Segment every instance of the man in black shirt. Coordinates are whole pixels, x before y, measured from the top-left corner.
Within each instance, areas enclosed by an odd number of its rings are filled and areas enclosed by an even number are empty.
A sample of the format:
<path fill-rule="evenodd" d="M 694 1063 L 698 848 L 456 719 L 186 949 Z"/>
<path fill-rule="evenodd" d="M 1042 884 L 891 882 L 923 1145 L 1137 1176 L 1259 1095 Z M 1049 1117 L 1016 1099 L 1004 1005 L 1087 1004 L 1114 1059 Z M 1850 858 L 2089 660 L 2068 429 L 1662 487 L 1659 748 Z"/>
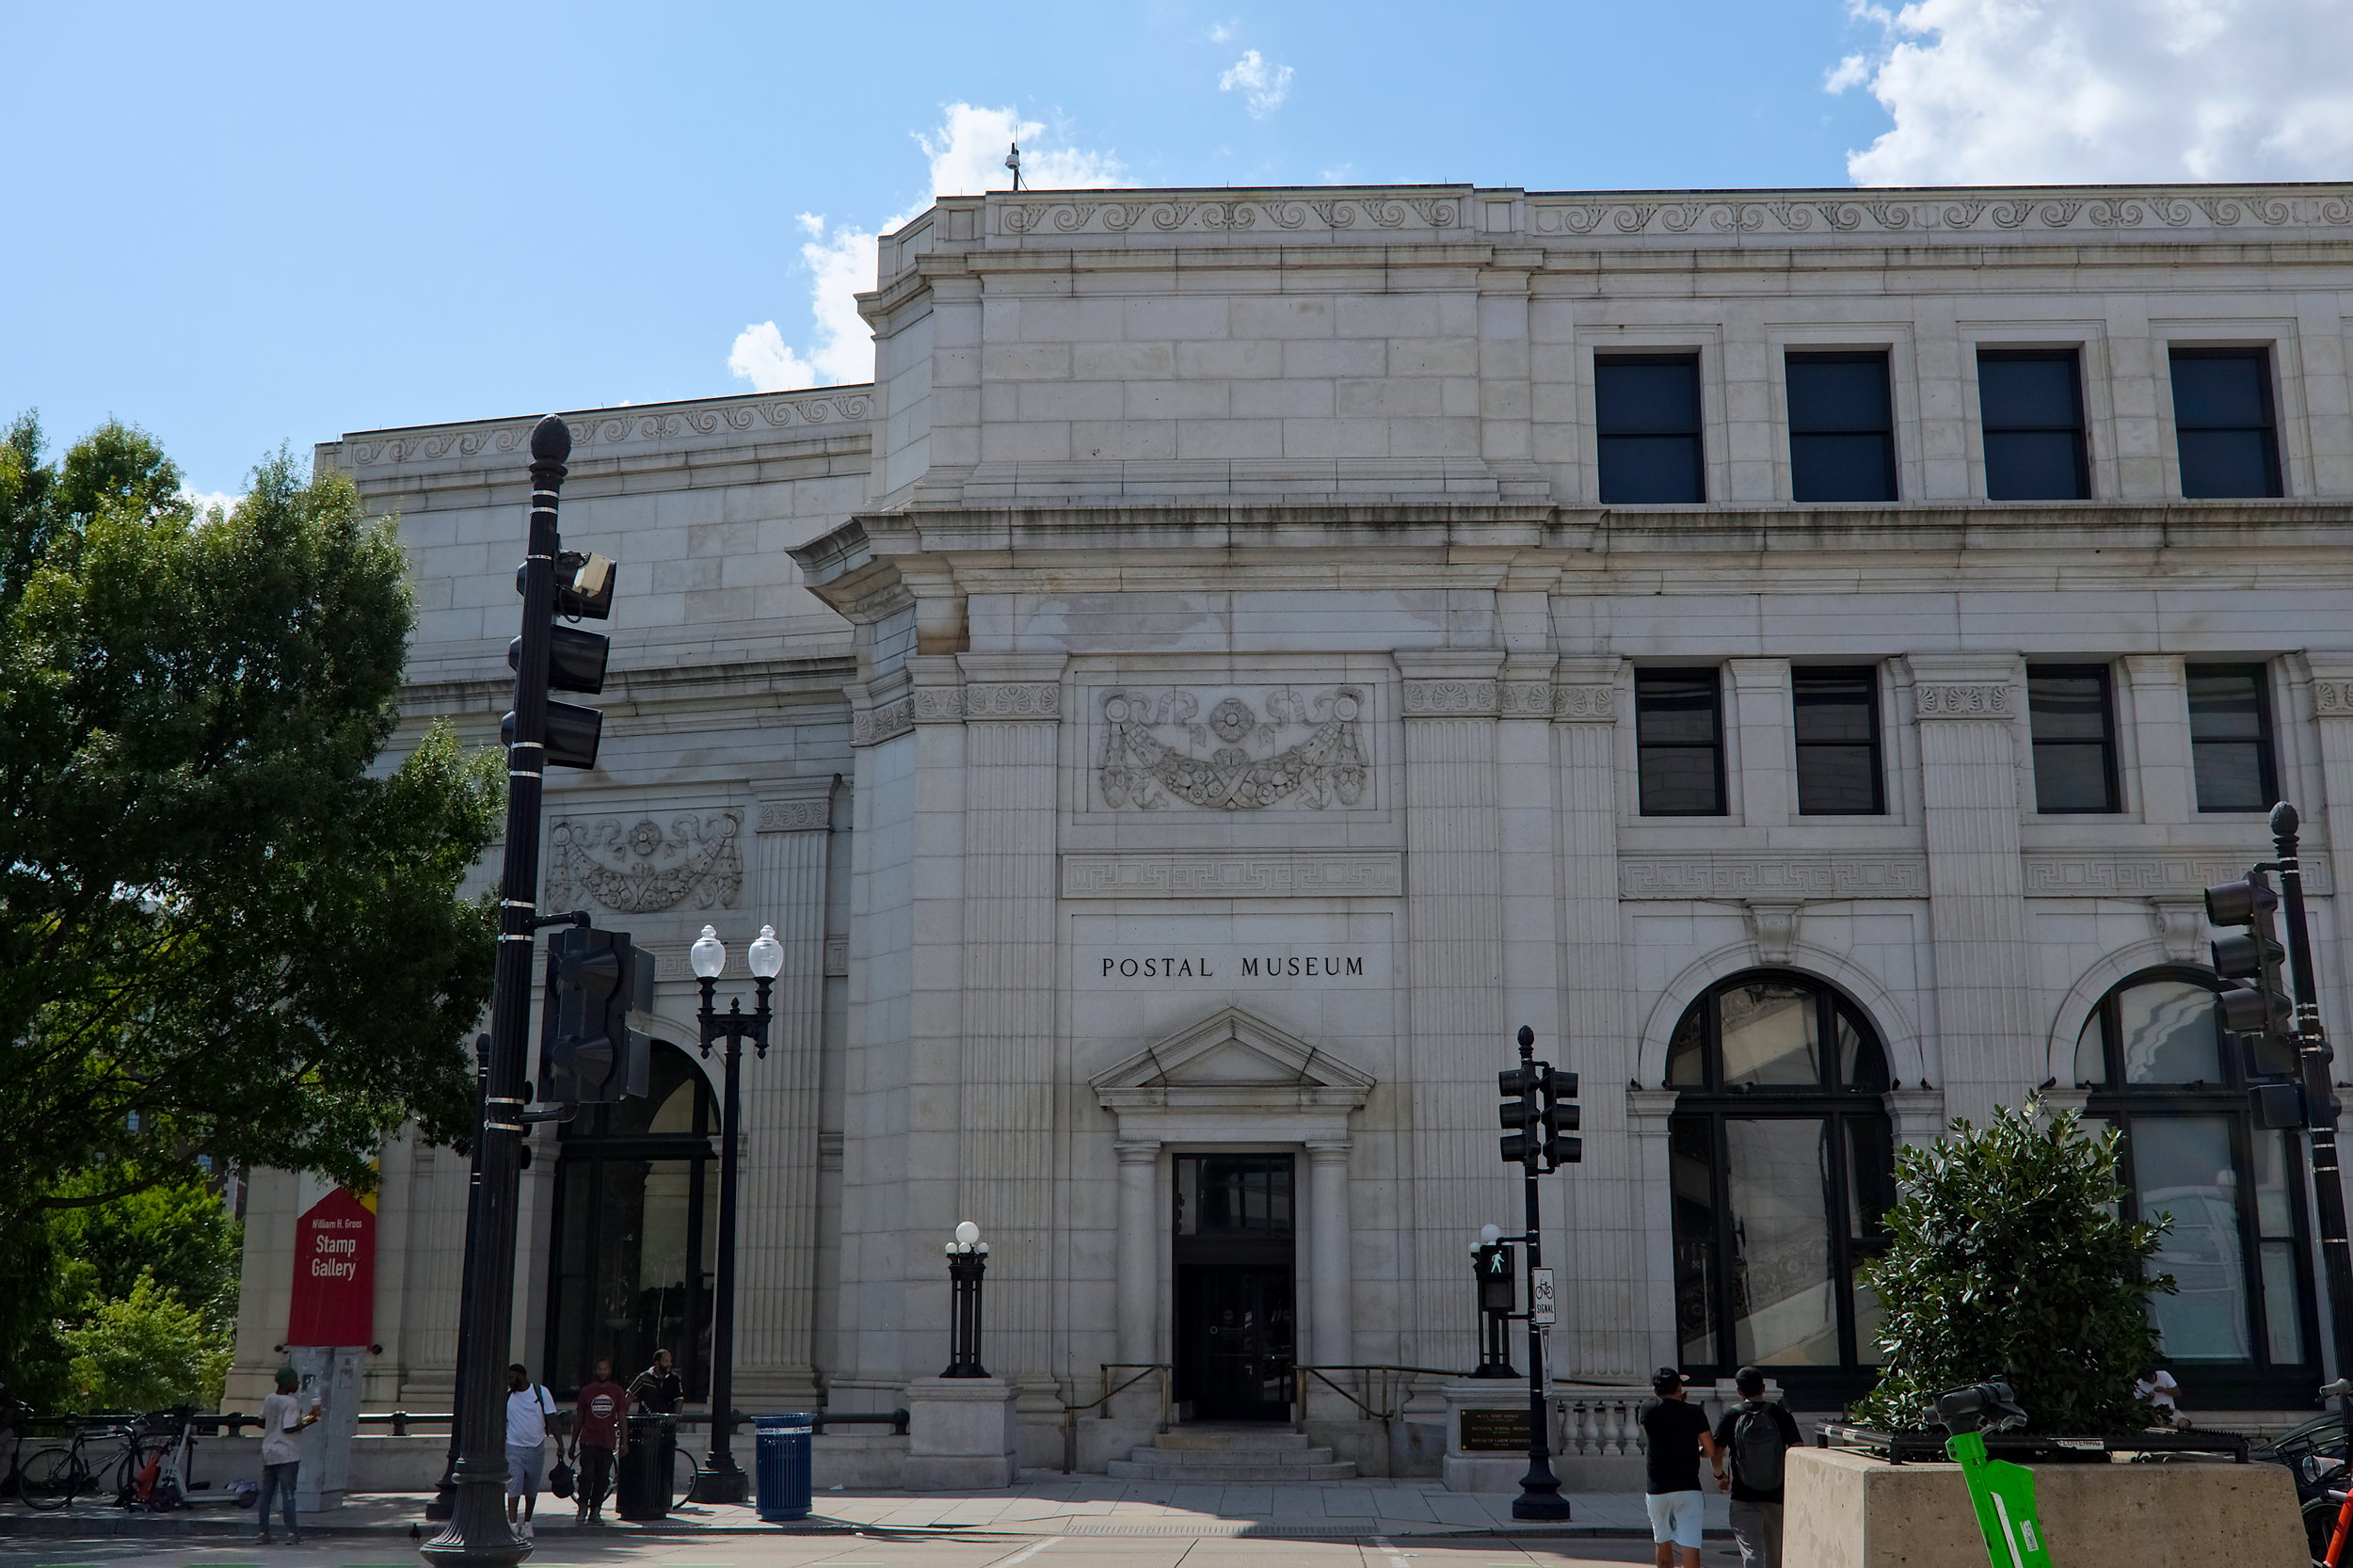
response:
<path fill-rule="evenodd" d="M 1719 1483 L 1728 1486 L 1731 1497 L 1731 1525 L 1745 1568 L 1781 1568 L 1781 1556 L 1785 1451 L 1802 1441 L 1794 1419 L 1780 1402 L 1764 1399 L 1766 1380 L 1759 1368 L 1743 1367 L 1734 1380 L 1743 1401 L 1727 1410 L 1713 1434 L 1714 1444 L 1729 1462 L 1729 1477 Z"/>
<path fill-rule="evenodd" d="M 1640 1417 L 1647 1438 L 1645 1503 L 1654 1532 L 1656 1568 L 1678 1568 L 1676 1554 L 1680 1549 L 1680 1568 L 1700 1568 L 1705 1499 L 1699 1478 L 1699 1459 L 1705 1453 L 1720 1481 L 1724 1474 L 1722 1459 L 1704 1411 L 1688 1402 L 1683 1375 L 1673 1368 L 1661 1367 L 1652 1378 L 1657 1400 L 1644 1409 Z"/>

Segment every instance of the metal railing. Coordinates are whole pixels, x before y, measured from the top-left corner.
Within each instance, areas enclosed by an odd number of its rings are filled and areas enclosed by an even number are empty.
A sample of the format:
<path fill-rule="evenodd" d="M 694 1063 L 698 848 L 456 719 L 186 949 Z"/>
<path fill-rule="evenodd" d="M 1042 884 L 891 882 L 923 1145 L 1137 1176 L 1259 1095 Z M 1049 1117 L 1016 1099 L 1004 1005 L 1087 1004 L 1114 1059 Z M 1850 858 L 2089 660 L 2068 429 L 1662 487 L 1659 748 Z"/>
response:
<path fill-rule="evenodd" d="M 1170 1365 L 1162 1363 L 1145 1364 L 1098 1364 L 1101 1390 L 1096 1399 L 1080 1403 L 1064 1402 L 1062 1409 L 1064 1474 L 1075 1474 L 1077 1463 L 1077 1418 L 1082 1411 L 1096 1410 L 1098 1419 L 1110 1419 L 1110 1400 L 1152 1375 L 1159 1374 L 1160 1410 L 1156 1432 L 1166 1432 L 1172 1423 Z M 1113 1386 L 1112 1381 L 1113 1372 L 1131 1371 L 1135 1373 Z"/>

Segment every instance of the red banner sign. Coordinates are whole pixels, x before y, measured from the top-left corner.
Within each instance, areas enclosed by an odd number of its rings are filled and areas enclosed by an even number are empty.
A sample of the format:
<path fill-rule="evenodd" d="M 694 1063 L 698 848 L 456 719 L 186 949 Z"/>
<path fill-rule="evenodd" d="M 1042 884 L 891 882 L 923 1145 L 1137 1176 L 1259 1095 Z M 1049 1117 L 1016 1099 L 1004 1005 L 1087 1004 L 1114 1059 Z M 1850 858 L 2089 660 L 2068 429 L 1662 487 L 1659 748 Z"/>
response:
<path fill-rule="evenodd" d="M 366 1346 L 372 1342 L 374 1279 L 374 1208 L 339 1186 L 302 1214 L 297 1222 L 293 1285 L 286 1343 L 291 1346 Z"/>

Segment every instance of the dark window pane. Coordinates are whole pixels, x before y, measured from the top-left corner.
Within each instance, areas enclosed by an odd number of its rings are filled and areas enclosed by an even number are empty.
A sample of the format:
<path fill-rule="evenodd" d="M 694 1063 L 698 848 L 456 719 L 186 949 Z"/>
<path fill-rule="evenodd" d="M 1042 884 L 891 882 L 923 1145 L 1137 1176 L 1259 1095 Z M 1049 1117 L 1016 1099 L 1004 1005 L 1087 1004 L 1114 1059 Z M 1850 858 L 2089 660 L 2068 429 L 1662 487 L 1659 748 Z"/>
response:
<path fill-rule="evenodd" d="M 1885 434 L 1838 435 L 1793 435 L 1791 444 L 1793 499 L 1805 503 L 1893 501 L 1896 497 L 1892 472 L 1891 440 Z"/>
<path fill-rule="evenodd" d="M 2178 435 L 2184 496 L 2192 499 L 2266 498 L 2280 495 L 2274 440 L 2270 430 L 2183 430 Z"/>
<path fill-rule="evenodd" d="M 2169 356 L 2184 496 L 2194 499 L 2275 497 L 2282 493 L 2266 351 L 2259 349 L 2175 350 Z"/>
<path fill-rule="evenodd" d="M 1982 420 L 1987 431 L 2025 429 L 2070 430 L 2080 429 L 2077 369 L 2073 351 L 2032 356 L 1986 353 L 1979 356 L 1979 378 Z"/>
<path fill-rule="evenodd" d="M 1677 1118 L 1671 1124 L 1670 1179 L 1675 1263 L 1677 1336 L 1683 1365 L 1708 1365 L 1717 1360 L 1715 1333 L 1718 1242 L 1715 1200 L 1715 1166 L 1711 1121 L 1698 1118 Z"/>
<path fill-rule="evenodd" d="M 1600 498 L 1605 504 L 1697 504 L 1705 500 L 1700 439 L 1696 436 L 1603 436 L 1598 439 Z"/>
<path fill-rule="evenodd" d="M 1988 498 L 1994 500 L 2072 500 L 2089 497 L 2079 433 L 2046 431 L 1988 431 L 1984 437 Z"/>
<path fill-rule="evenodd" d="M 2104 666 L 2035 666 L 2028 669 L 2028 694 L 2038 809 L 2044 812 L 2106 812 L 2118 809 L 2107 675 Z"/>
<path fill-rule="evenodd" d="M 1637 672 L 1637 725 L 1641 810 L 1647 815 L 1720 815 L 1724 812 L 1717 672 L 1710 670 L 1642 670 Z"/>
<path fill-rule="evenodd" d="M 1892 427 L 1886 358 L 1882 352 L 1854 354 L 1789 354 L 1786 360 L 1789 423 L 1792 433 L 1884 432 Z"/>
<path fill-rule="evenodd" d="M 2205 811 L 2258 811 L 2269 808 L 2275 792 L 2274 767 L 2265 678 L 2261 665 L 2189 665 L 2185 671 L 2199 810 Z"/>
<path fill-rule="evenodd" d="M 1596 357 L 1596 427 L 1602 435 L 1652 434 L 1695 434 L 1701 425 L 1696 356 L 1643 356 L 1640 357 Z"/>
<path fill-rule="evenodd" d="M 1877 814 L 1882 810 L 1874 671 L 1870 666 L 1847 667 L 1801 667 L 1791 670 L 1797 759 L 1799 810 L 1801 814 Z"/>
<path fill-rule="evenodd" d="M 2210 353 L 2174 352 L 2171 360 L 2177 426 L 2184 429 L 2267 426 L 2270 423 L 2266 356 L 2260 350 Z"/>

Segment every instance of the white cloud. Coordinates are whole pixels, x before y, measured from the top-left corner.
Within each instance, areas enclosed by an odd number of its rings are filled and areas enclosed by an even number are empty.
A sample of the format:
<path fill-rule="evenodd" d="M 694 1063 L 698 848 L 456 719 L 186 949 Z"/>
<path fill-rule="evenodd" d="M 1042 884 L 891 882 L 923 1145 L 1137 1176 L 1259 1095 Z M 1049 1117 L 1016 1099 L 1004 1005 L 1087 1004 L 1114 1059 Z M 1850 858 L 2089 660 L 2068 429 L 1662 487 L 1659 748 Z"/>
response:
<path fill-rule="evenodd" d="M 184 487 L 178 493 L 178 498 L 189 504 L 200 517 L 207 517 L 216 511 L 225 516 L 233 512 L 245 497 L 241 494 L 223 492 L 205 492 Z"/>
<path fill-rule="evenodd" d="M 1257 48 L 1245 51 L 1239 60 L 1219 76 L 1220 91 L 1242 91 L 1249 115 L 1257 119 L 1267 118 L 1280 108 L 1288 96 L 1294 71 L 1291 66 L 1268 63 Z"/>
<path fill-rule="evenodd" d="M 2057 183 L 2342 179 L 2353 164 L 2353 7 L 2343 0 L 1917 0 L 1894 12 L 1849 0 L 1855 15 L 1882 28 L 1880 49 L 1843 60 L 1825 79 L 1831 92 L 1866 86 L 1893 118 L 1894 127 L 1847 161 L 1850 177 L 1863 184 Z"/>
<path fill-rule="evenodd" d="M 1236 35 L 1237 23 L 1229 22 L 1220 22 L 1211 24 L 1207 30 L 1206 37 L 1209 42 L 1221 44 L 1230 41 Z"/>
<path fill-rule="evenodd" d="M 1044 123 L 1020 120 L 1016 111 L 958 103 L 946 105 L 937 129 L 914 136 L 928 162 L 930 195 L 870 231 L 851 224 L 834 228 L 823 215 L 800 214 L 797 220 L 808 238 L 800 253 L 808 273 L 814 344 L 804 354 L 789 344 L 775 320 L 750 325 L 737 335 L 727 363 L 731 374 L 763 392 L 870 380 L 873 374 L 871 330 L 857 312 L 855 295 L 875 284 L 878 236 L 914 219 L 937 197 L 1010 188 L 1013 175 L 1002 164 L 1012 143 L 1022 142 L 1022 170 L 1025 188 L 1111 188 L 1128 183 L 1127 171 L 1115 153 L 1059 144 Z"/>

